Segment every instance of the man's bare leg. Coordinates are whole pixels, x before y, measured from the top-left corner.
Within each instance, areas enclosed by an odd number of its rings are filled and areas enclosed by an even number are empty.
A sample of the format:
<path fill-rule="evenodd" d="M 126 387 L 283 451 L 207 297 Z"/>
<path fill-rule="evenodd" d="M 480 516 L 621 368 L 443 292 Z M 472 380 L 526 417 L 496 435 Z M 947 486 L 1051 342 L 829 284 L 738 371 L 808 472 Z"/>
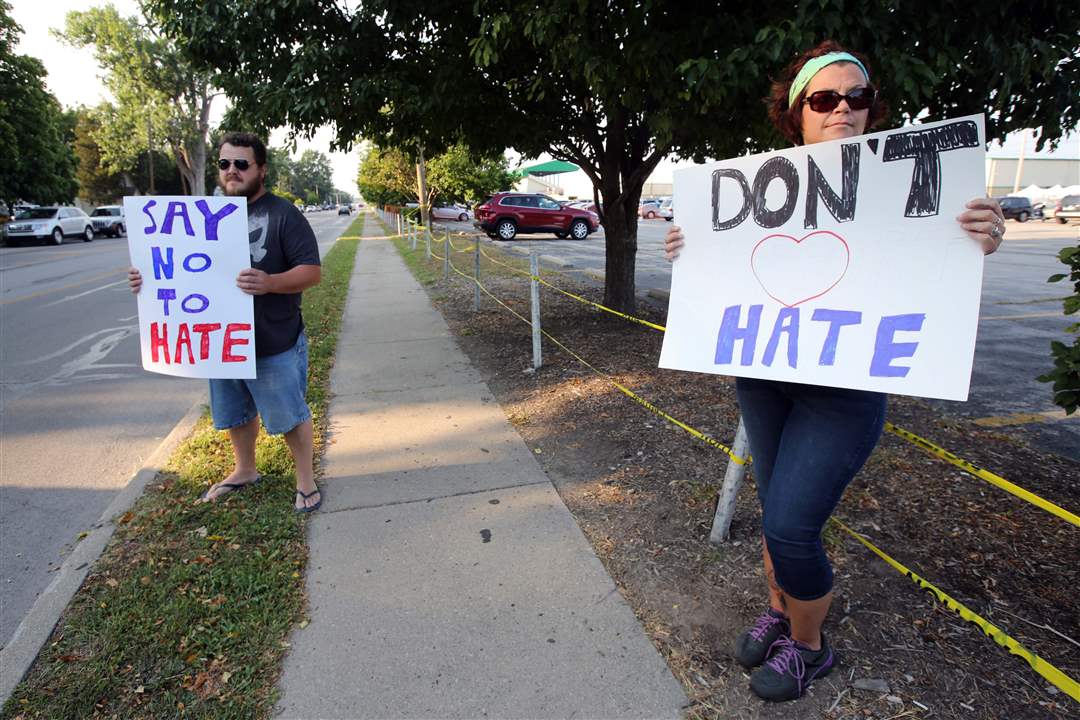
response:
<path fill-rule="evenodd" d="M 294 428 L 285 434 L 285 440 L 291 452 L 296 469 L 297 489 L 310 497 L 304 498 L 297 494 L 295 498 L 295 505 L 297 509 L 313 506 L 321 500 L 321 493 L 312 494 L 318 489 L 314 479 L 313 454 L 313 422 L 309 419 Z"/>
<path fill-rule="evenodd" d="M 228 430 L 234 454 L 234 470 L 226 478 L 212 486 L 205 495 L 205 501 L 213 501 L 233 490 L 225 485 L 241 485 L 254 481 L 258 475 L 256 465 L 255 447 L 258 435 L 260 422 L 258 416 L 247 423 Z"/>

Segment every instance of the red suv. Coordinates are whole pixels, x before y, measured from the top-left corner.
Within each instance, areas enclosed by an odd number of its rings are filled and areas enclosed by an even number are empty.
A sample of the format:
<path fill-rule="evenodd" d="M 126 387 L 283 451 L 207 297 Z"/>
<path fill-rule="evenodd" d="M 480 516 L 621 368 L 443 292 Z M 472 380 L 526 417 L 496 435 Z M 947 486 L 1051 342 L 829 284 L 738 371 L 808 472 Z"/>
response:
<path fill-rule="evenodd" d="M 513 240 L 518 233 L 551 232 L 561 239 L 569 237 L 581 241 L 599 228 L 599 218 L 595 213 L 561 204 L 548 196 L 541 194 L 504 192 L 495 194 L 476 208 L 474 225 L 494 239 Z"/>

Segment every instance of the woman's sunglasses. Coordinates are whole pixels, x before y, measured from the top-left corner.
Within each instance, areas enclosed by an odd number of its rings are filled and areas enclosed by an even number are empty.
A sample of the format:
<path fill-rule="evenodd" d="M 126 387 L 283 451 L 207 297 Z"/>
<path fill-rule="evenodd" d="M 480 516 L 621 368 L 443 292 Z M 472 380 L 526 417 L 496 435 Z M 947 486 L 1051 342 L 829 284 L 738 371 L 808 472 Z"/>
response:
<path fill-rule="evenodd" d="M 855 89 L 845 95 L 829 90 L 817 91 L 804 98 L 803 102 L 809 105 L 814 112 L 823 113 L 830 112 L 836 109 L 842 100 L 846 100 L 851 110 L 864 110 L 870 108 L 876 98 L 876 91 L 869 87 Z"/>
<path fill-rule="evenodd" d="M 250 162 L 245 159 L 238 159 L 232 160 L 223 158 L 218 161 L 218 166 L 220 170 L 225 171 L 229 169 L 230 165 L 234 166 L 238 170 L 242 172 L 250 168 Z"/>

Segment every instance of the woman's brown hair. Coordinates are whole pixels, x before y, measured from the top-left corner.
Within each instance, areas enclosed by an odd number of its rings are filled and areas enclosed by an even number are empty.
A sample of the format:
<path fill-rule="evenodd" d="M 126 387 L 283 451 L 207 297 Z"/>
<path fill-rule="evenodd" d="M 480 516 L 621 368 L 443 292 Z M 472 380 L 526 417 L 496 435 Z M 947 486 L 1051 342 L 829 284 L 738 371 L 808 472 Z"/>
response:
<path fill-rule="evenodd" d="M 858 58 L 870 73 L 870 65 L 864 55 L 849 50 L 832 40 L 826 40 L 815 47 L 803 53 L 780 73 L 779 78 L 772 83 L 769 96 L 766 100 L 768 115 L 773 124 L 784 136 L 797 145 L 803 144 L 801 122 L 802 101 L 805 91 L 799 95 L 794 104 L 789 106 L 788 97 L 790 87 L 798 73 L 807 62 L 813 58 L 834 52 L 847 52 Z M 889 111 L 885 102 L 878 96 L 869 110 L 866 127 L 867 131 L 879 124 L 887 117 Z"/>

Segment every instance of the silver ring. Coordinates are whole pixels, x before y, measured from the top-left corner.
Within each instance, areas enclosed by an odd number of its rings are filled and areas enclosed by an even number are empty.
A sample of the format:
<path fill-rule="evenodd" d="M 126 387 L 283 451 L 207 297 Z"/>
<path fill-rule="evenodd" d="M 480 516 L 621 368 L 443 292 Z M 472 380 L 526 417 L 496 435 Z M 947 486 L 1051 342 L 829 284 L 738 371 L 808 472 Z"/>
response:
<path fill-rule="evenodd" d="M 1000 239 L 1003 233 L 1002 229 L 997 225 L 995 224 L 991 230 L 990 235 L 996 239 Z"/>

